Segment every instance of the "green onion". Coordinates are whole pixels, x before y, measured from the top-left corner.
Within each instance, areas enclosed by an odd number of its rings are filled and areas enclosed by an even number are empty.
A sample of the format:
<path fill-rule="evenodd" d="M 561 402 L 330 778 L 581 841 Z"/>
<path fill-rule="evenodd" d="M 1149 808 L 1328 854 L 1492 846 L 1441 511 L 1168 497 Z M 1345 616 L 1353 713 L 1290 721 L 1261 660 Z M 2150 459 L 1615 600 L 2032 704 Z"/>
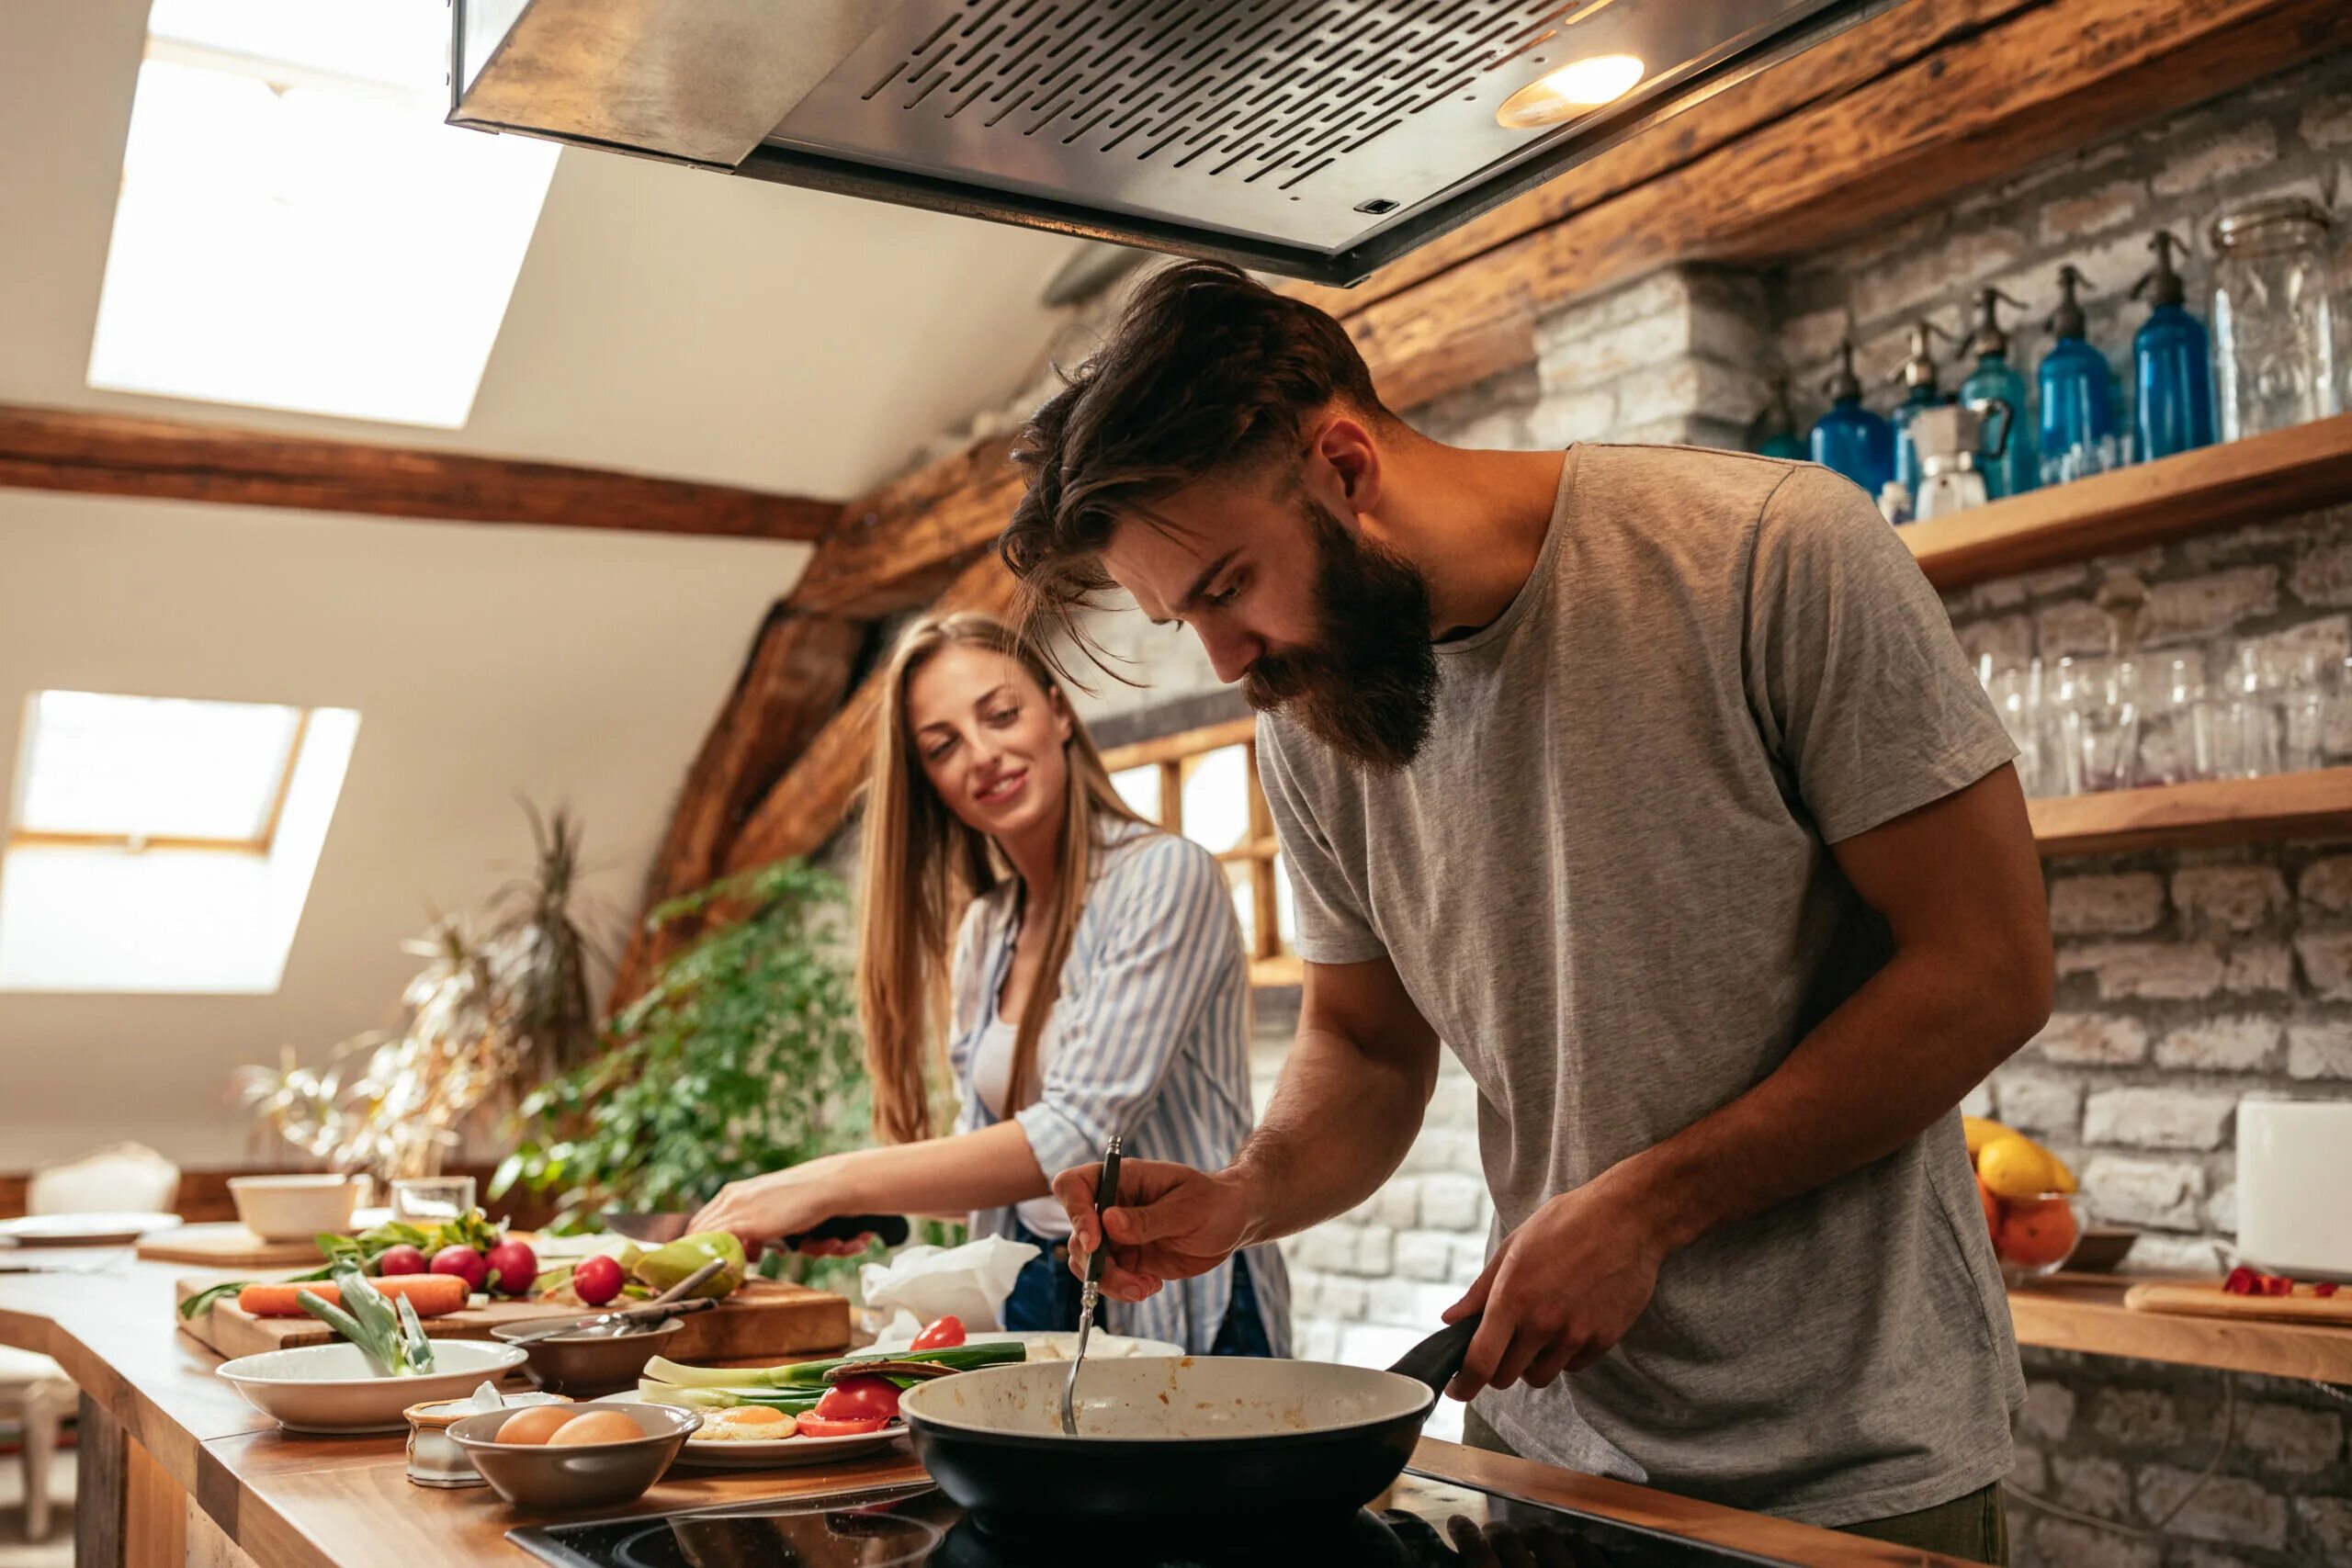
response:
<path fill-rule="evenodd" d="M 639 1384 L 639 1397 L 646 1402 L 697 1410 L 709 1410 L 750 1406 L 770 1407 L 796 1415 L 814 1408 L 821 1394 L 679 1386 L 645 1377 Z"/>
<path fill-rule="evenodd" d="M 338 1258 L 333 1271 L 341 1300 L 339 1306 L 307 1290 L 297 1294 L 298 1304 L 359 1348 L 379 1375 L 398 1377 L 428 1373 L 434 1370 L 434 1354 L 413 1307 L 403 1296 L 397 1310 L 369 1283 L 356 1258 Z"/>
<path fill-rule="evenodd" d="M 949 1366 L 961 1372 L 986 1366 L 1025 1361 L 1025 1347 L 1019 1342 L 994 1342 L 916 1351 L 871 1352 L 852 1357 L 791 1363 L 759 1369 L 692 1367 L 657 1357 L 648 1362 L 643 1374 L 649 1380 L 681 1388 L 732 1388 L 820 1389 L 826 1372 L 831 1369 L 877 1361 L 920 1361 Z"/>

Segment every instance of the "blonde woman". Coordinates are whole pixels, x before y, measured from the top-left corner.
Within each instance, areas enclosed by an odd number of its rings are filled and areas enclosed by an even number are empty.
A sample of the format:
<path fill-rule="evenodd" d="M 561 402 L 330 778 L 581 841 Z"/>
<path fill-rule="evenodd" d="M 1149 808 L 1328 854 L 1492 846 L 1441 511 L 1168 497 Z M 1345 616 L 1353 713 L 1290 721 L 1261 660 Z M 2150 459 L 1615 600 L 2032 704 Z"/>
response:
<path fill-rule="evenodd" d="M 1139 819 L 1119 798 L 1091 739 L 1045 664 L 996 618 L 964 614 L 918 621 L 900 639 L 887 668 L 864 823 L 858 987 L 880 1145 L 729 1185 L 694 1223 L 761 1240 L 801 1232 L 833 1215 L 866 1213 L 968 1214 L 974 1231 L 1037 1244 L 1005 1310 L 1008 1328 L 1074 1329 L 1079 1286 L 1067 1267 L 1069 1222 L 1049 1189 L 1057 1171 L 1099 1160 L 1108 1136 L 1123 1134 L 1127 1156 L 1221 1168 L 1251 1128 L 1244 1017 L 1248 968 L 1224 874 L 1208 852 Z M 1279 1255 L 1269 1246 L 1135 1303 L 1103 1303 L 1114 1331 L 1173 1341 L 1198 1354 L 1288 1354 L 1288 1286 Z M 959 1105 L 955 1134 L 936 1137 L 928 1073 L 943 1037 Z"/>

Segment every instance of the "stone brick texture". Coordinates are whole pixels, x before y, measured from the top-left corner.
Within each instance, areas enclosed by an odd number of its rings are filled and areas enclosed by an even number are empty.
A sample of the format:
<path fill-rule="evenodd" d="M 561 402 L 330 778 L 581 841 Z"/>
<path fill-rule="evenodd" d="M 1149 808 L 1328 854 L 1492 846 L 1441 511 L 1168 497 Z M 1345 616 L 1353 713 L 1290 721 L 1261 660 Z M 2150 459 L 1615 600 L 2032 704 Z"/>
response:
<path fill-rule="evenodd" d="M 1853 335 L 1872 406 L 1886 409 L 1906 326 L 1923 316 L 1964 332 L 1976 288 L 1994 283 L 2027 303 L 2012 323 L 2012 363 L 2030 378 L 2044 351 L 2060 262 L 2085 269 L 2090 340 L 2127 374 L 2130 339 L 2145 309 L 2127 298 L 2159 226 L 2193 243 L 2186 272 L 2199 313 L 2210 274 L 2209 221 L 2220 209 L 2267 195 L 2352 193 L 2352 55 L 2337 55 L 1770 272 L 1676 267 L 1570 304 L 1537 324 L 1537 363 L 1405 413 L 1421 430 L 1466 446 L 1523 448 L 1599 438 L 1737 446 L 1774 373 L 1792 377 L 1801 423 L 1814 417 L 1839 337 Z M 2061 975 L 2054 1017 L 1968 1104 L 2031 1130 L 2077 1168 L 2093 1218 L 2141 1229 L 2134 1265 L 2212 1270 L 2234 1233 L 2233 1108 L 2245 1093 L 2352 1096 L 2352 843 L 2307 843 L 2056 862 L 2048 882 Z M 2107 1531 L 2012 1499 L 2013 1540 L 2019 1564 L 2252 1565 L 2352 1562 L 2352 1475 L 2344 1436 L 2352 1407 L 2306 1384 L 2240 1376 L 2234 1437 L 2215 1474 L 2154 1537 L 2222 1435 L 2222 1373 L 2030 1350 L 2014 1487 L 2127 1528 Z M 2352 653 L 2352 505 L 1973 586 L 1946 599 L 1963 649 L 2004 660 L 2105 652 L 2109 627 L 2093 597 L 2105 573 L 2128 567 L 2149 585 L 2148 648 L 2226 662 L 2245 645 L 2307 645 L 2335 660 Z M 1478 1160 L 1476 1089 L 1449 1056 L 1424 1132 L 1395 1180 L 1357 1210 L 1288 1243 L 1301 1355 L 1383 1365 L 1429 1328 L 1480 1269 L 1491 1212 Z M 1104 680 L 1079 705 L 1094 717 L 1214 685 L 1192 637 L 1115 613 L 1094 623 L 1136 686 Z M 1261 1104 L 1289 1039 L 1278 1008 L 1261 1017 L 1257 1057 Z M 2329 760 L 2352 762 L 2352 722 L 2327 736 Z M 1451 1436 L 1459 1414 L 1447 1403 L 1431 1430 Z M 976 419 L 973 432 L 1002 427 L 1002 412 Z"/>

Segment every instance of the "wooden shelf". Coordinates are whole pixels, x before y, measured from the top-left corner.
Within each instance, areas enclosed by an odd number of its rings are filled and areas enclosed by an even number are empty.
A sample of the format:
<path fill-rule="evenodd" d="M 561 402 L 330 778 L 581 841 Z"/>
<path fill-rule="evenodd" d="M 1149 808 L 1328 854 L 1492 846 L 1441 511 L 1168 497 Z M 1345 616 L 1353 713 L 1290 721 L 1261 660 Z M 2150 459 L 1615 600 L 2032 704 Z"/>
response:
<path fill-rule="evenodd" d="M 2075 480 L 1900 530 L 1929 580 L 1939 588 L 1951 588 L 2313 508 L 2352 497 L 2352 413 Z"/>
<path fill-rule="evenodd" d="M 2352 1327 L 2253 1321 L 2132 1310 L 2123 1305 L 2123 1294 L 2132 1280 L 2076 1275 L 2012 1287 L 2007 1293 L 2018 1344 L 2352 1385 Z"/>
<path fill-rule="evenodd" d="M 2352 835 L 2352 766 L 2243 779 L 2210 781 L 2030 801 L 2029 808 L 2038 847 L 2042 858 Z"/>

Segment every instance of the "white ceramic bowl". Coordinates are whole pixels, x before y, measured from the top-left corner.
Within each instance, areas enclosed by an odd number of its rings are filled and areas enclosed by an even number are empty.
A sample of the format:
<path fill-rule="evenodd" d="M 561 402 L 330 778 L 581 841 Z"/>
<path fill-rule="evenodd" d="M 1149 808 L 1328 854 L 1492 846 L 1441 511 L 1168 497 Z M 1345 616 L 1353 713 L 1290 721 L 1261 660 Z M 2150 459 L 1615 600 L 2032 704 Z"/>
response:
<path fill-rule="evenodd" d="M 253 1233 L 266 1241 L 307 1241 L 322 1233 L 347 1234 L 360 1196 L 362 1177 L 328 1174 L 296 1174 L 232 1178 L 228 1183 L 239 1220 Z"/>
<path fill-rule="evenodd" d="M 216 1371 L 249 1402 L 289 1430 L 318 1433 L 406 1431 L 405 1410 L 411 1405 L 460 1397 L 525 1363 L 523 1347 L 443 1338 L 433 1342 L 435 1368 L 432 1373 L 401 1377 L 378 1376 L 362 1350 L 348 1343 L 280 1349 L 228 1360 Z"/>

